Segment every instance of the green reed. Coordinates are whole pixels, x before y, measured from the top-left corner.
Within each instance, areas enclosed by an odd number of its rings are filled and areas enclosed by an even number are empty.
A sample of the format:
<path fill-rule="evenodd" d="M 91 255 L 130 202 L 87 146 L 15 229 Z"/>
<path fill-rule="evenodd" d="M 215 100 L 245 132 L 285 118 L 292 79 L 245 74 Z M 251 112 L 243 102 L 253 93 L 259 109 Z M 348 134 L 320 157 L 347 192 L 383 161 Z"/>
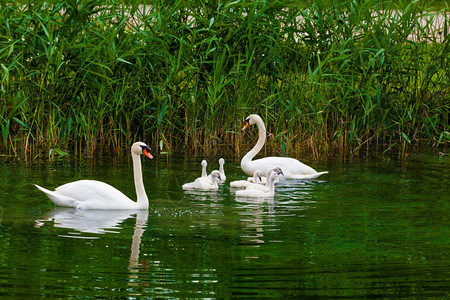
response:
<path fill-rule="evenodd" d="M 58 0 L 51 3 L 39 0 L 31 4 L 2 1 L 0 16 L 1 153 L 34 157 L 42 153 L 60 155 L 69 151 L 78 155 L 122 151 L 136 140 L 145 140 L 161 151 L 183 150 L 201 154 L 225 152 L 229 155 L 242 155 L 256 136 L 244 139 L 240 132 L 243 118 L 252 113 L 259 113 L 265 120 L 269 133 L 266 151 L 286 153 L 306 151 L 317 155 L 325 151 L 353 152 L 375 150 L 405 149 L 419 145 L 446 146 L 450 143 L 449 112 L 449 9 L 445 4 L 436 9 L 419 1 L 313 1 L 306 7 L 287 1 L 248 2 L 232 1 L 152 1 L 151 5 L 138 1 Z M 438 29 L 432 27 L 436 18 L 444 23 Z"/>

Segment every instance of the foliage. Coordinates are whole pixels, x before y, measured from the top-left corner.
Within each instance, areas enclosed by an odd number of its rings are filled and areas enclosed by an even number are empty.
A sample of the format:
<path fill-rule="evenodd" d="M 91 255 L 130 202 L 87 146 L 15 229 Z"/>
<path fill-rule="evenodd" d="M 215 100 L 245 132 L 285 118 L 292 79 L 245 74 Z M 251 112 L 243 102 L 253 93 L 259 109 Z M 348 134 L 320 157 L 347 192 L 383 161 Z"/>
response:
<path fill-rule="evenodd" d="M 314 1 L 305 9 L 291 1 L 152 1 L 151 5 L 138 1 L 60 0 L 49 2 L 39 0 L 32 3 L 2 2 L 0 16 L 1 152 L 27 156 L 62 149 L 91 154 L 105 150 L 119 152 L 136 140 L 149 140 L 163 148 L 192 150 L 196 153 L 209 153 L 230 147 L 239 156 L 243 140 L 238 130 L 248 113 L 259 113 L 267 123 L 269 132 L 275 133 L 268 138 L 269 149 L 291 152 L 306 148 L 314 153 L 336 149 L 346 152 L 361 149 L 390 149 L 396 145 L 403 147 L 425 143 L 435 146 L 450 143 L 449 110 L 449 7 L 434 11 L 421 2 L 364 0 L 358 1 Z M 442 23 L 437 29 L 435 19 Z"/>

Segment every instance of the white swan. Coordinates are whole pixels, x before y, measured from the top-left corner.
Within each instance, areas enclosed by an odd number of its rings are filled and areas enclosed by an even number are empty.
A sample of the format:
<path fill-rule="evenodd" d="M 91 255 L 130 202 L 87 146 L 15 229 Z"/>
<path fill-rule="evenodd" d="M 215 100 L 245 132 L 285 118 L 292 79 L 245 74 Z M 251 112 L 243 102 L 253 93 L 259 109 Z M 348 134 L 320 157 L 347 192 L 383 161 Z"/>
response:
<path fill-rule="evenodd" d="M 268 191 L 270 190 L 269 185 L 269 181 L 267 180 L 265 184 L 262 184 L 262 182 L 259 184 L 255 184 L 253 183 L 246 188 L 247 189 L 256 189 L 264 191 Z M 278 175 L 283 174 L 282 170 L 278 167 L 274 167 L 276 168 L 268 168 L 267 171 L 265 179 L 270 177 L 270 175 L 274 170 Z M 277 183 L 277 182 L 280 177 L 277 177 L 274 182 L 274 184 Z"/>
<path fill-rule="evenodd" d="M 183 184 L 182 187 L 183 190 L 217 190 L 218 188 L 218 180 L 220 180 L 221 179 L 220 174 L 218 170 L 215 170 L 210 173 L 211 179 L 207 177 L 202 177 L 198 178 L 193 182 Z"/>
<path fill-rule="evenodd" d="M 205 177 L 209 176 L 207 174 L 206 166 L 207 168 L 207 162 L 206 160 L 202 160 L 201 164 L 202 168 L 202 173 L 201 177 Z"/>
<path fill-rule="evenodd" d="M 236 180 L 238 181 L 233 181 L 230 183 L 230 187 L 233 188 L 245 188 L 252 184 L 254 184 L 253 183 L 247 180 Z M 259 183 L 263 174 L 260 170 L 255 170 L 253 174 L 253 182 Z"/>
<path fill-rule="evenodd" d="M 255 114 L 252 114 L 245 119 L 245 124 L 242 130 L 243 131 L 250 125 L 256 124 L 259 132 L 259 137 L 256 145 L 241 159 L 241 167 L 245 174 L 251 176 L 255 170 L 261 170 L 264 174 L 270 166 L 278 166 L 282 169 L 285 175 L 285 178 L 294 179 L 312 179 L 324 174 L 328 173 L 327 171 L 323 172 L 318 172 L 312 168 L 302 163 L 296 159 L 287 157 L 267 157 L 255 160 L 251 160 L 257 155 L 264 145 L 266 137 L 266 131 L 264 123 L 260 116 Z"/>
<path fill-rule="evenodd" d="M 267 191 L 260 190 L 256 189 L 252 189 L 240 190 L 236 191 L 236 197 L 255 198 L 261 198 L 270 197 L 274 196 L 275 191 L 274 190 L 274 183 L 275 179 L 279 176 L 274 170 L 269 177 L 269 190 Z"/>
<path fill-rule="evenodd" d="M 226 181 L 226 177 L 224 169 L 225 160 L 222 158 L 220 158 L 219 161 L 219 171 L 221 179 L 220 182 L 222 182 L 222 183 Z"/>
<path fill-rule="evenodd" d="M 48 190 L 35 184 L 36 187 L 47 195 L 53 203 L 59 206 L 72 207 L 79 209 L 106 209 L 110 210 L 121 209 L 148 209 L 149 204 L 147 195 L 144 188 L 141 167 L 140 154 L 144 154 L 151 159 L 154 157 L 150 154 L 150 148 L 145 144 L 141 142 L 137 142 L 132 145 L 131 150 L 133 165 L 135 186 L 137 197 L 137 202 L 133 201 L 118 190 L 110 185 L 103 182 L 92 180 L 81 180 L 68 183 L 58 187 L 53 191 Z"/>
<path fill-rule="evenodd" d="M 219 178 L 218 183 L 224 183 L 226 180 L 226 176 L 224 170 L 224 164 L 225 162 L 223 158 L 220 158 L 219 161 L 219 166 L 220 180 Z M 211 174 L 207 176 L 211 181 L 212 179 Z"/>

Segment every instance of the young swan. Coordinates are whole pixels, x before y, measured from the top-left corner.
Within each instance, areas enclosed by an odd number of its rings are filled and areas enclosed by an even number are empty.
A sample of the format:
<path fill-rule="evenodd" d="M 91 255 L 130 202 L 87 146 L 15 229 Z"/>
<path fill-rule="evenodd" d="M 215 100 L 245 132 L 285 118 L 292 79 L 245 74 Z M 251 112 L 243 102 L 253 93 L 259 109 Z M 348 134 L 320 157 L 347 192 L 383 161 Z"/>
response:
<path fill-rule="evenodd" d="M 207 165 L 207 161 L 206 160 L 202 160 L 201 164 L 202 168 L 202 173 L 201 177 L 207 177 L 207 173 L 206 169 Z"/>
<path fill-rule="evenodd" d="M 269 192 L 267 191 L 271 190 L 269 188 L 268 182 L 267 180 L 265 185 L 261 184 L 253 184 L 249 185 L 246 189 L 255 189 L 265 191 Z M 269 168 L 267 171 L 266 178 L 269 178 L 271 173 L 274 171 L 279 175 L 283 174 L 281 168 L 277 167 L 273 168 Z M 274 184 L 278 182 L 279 177 L 278 176 L 274 182 Z"/>
<path fill-rule="evenodd" d="M 236 180 L 238 181 L 233 181 L 230 183 L 230 187 L 235 188 L 245 188 L 252 184 L 252 183 L 246 180 Z M 254 182 L 259 183 L 261 179 L 263 174 L 260 170 L 256 170 L 253 175 L 253 178 Z"/>
<path fill-rule="evenodd" d="M 220 183 L 221 182 L 222 183 L 226 181 L 226 176 L 224 171 L 224 167 L 225 161 L 223 158 L 220 158 L 219 161 L 219 171 L 221 179 Z"/>
<path fill-rule="evenodd" d="M 249 198 L 261 198 L 270 197 L 274 196 L 274 183 L 275 179 L 279 176 L 274 170 L 270 175 L 269 180 L 269 191 L 265 191 L 254 189 L 249 189 L 236 191 L 236 197 Z"/>
<path fill-rule="evenodd" d="M 218 170 L 215 170 L 210 173 L 211 179 L 207 177 L 202 177 L 198 178 L 193 182 L 183 184 L 182 189 L 185 190 L 217 190 L 218 188 L 218 180 L 220 180 L 221 179 L 220 174 Z"/>
<path fill-rule="evenodd" d="M 225 162 L 223 158 L 220 158 L 219 161 L 219 168 L 220 178 L 222 179 L 218 180 L 218 183 L 224 183 L 226 180 L 226 176 L 224 171 L 224 167 L 223 167 Z M 210 178 L 211 181 L 211 175 L 207 176 Z"/>

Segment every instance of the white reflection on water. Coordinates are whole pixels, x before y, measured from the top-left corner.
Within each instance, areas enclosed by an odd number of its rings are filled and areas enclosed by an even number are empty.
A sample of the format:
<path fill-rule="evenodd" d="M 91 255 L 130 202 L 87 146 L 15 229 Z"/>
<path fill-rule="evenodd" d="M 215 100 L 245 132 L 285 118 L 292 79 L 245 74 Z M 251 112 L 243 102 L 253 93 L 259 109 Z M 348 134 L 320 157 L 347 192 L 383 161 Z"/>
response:
<path fill-rule="evenodd" d="M 78 210 L 70 208 L 56 208 L 47 214 L 41 219 L 36 220 L 36 227 L 41 227 L 47 222 L 53 222 L 53 227 L 60 228 L 73 229 L 79 232 L 76 233 L 72 232 L 67 232 L 70 234 L 66 237 L 79 238 L 86 238 L 91 239 L 94 237 L 80 236 L 80 233 L 105 234 L 108 233 L 119 233 L 121 223 L 132 216 L 137 214 L 137 211 L 125 210 Z M 145 213 L 147 215 L 146 210 Z"/>
<path fill-rule="evenodd" d="M 272 234 L 266 236 L 268 232 L 273 232 L 277 227 L 276 223 L 288 217 L 304 217 L 304 212 L 309 209 L 315 208 L 316 201 L 313 197 L 314 191 L 318 184 L 326 181 L 296 180 L 286 180 L 282 179 L 275 187 L 275 194 L 273 197 L 259 198 L 247 198 L 235 197 L 235 202 L 239 204 L 238 214 L 241 222 L 245 227 L 241 236 L 240 244 L 255 248 L 259 247 L 268 242 L 282 242 Z M 248 258 L 259 258 L 250 255 Z"/>
<path fill-rule="evenodd" d="M 106 234 L 107 233 L 119 233 L 120 223 L 136 214 L 136 221 L 132 238 L 128 268 L 129 276 L 128 286 L 132 288 L 140 285 L 139 273 L 141 268 L 139 260 L 141 238 L 145 230 L 148 218 L 148 211 L 144 210 L 135 211 L 129 210 L 81 210 L 62 208 L 56 208 L 46 214 L 43 219 L 36 220 L 36 226 L 40 227 L 49 221 L 53 221 L 53 226 L 59 228 L 72 229 L 78 231 L 78 233 L 68 232 L 69 235 L 58 235 L 62 237 L 92 239 L 97 239 L 100 237 L 95 237 L 77 236 L 77 234 L 84 233 Z M 141 294 L 135 291 L 129 290 L 129 296 L 132 297 L 140 296 Z"/>

